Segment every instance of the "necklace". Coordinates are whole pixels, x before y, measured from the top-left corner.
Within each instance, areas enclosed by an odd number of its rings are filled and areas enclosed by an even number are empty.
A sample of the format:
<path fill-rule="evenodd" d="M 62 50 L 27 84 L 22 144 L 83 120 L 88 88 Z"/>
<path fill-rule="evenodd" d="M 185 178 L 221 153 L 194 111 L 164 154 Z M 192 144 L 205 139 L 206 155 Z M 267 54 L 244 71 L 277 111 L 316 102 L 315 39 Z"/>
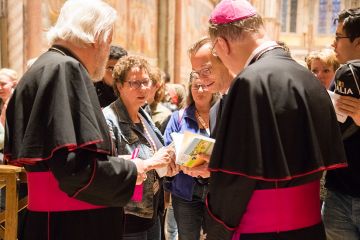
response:
<path fill-rule="evenodd" d="M 153 154 L 157 151 L 156 143 L 155 142 L 151 136 L 148 130 L 143 121 L 144 121 L 140 115 L 139 114 L 139 118 L 144 130 L 145 134 L 146 135 L 148 140 L 150 144 L 151 150 Z"/>
<path fill-rule="evenodd" d="M 67 55 L 62 51 L 59 49 L 55 47 L 51 47 L 50 50 L 53 50 L 65 56 Z"/>
<path fill-rule="evenodd" d="M 195 112 L 195 114 L 197 119 L 200 124 L 206 131 L 210 136 L 209 126 L 201 116 L 198 111 L 197 109 Z"/>

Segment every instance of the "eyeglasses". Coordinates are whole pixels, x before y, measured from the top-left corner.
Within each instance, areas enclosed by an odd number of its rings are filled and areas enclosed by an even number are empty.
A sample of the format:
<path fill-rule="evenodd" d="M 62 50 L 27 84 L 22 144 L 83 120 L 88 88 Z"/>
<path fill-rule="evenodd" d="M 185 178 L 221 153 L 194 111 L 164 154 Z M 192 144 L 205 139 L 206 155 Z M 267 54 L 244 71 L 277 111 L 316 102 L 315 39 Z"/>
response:
<path fill-rule="evenodd" d="M 216 57 L 218 56 L 216 52 L 215 47 L 218 41 L 218 38 L 216 38 L 216 39 L 212 45 L 211 52 L 212 55 Z"/>
<path fill-rule="evenodd" d="M 347 36 L 340 36 L 336 35 L 335 38 L 335 42 L 337 42 L 341 39 L 346 38 L 351 38 Z"/>
<path fill-rule="evenodd" d="M 125 81 L 123 82 L 127 82 L 131 88 L 138 89 L 140 89 L 142 85 L 143 86 L 146 88 L 148 88 L 152 86 L 152 80 L 148 79 L 142 79 L 144 80 L 129 81 Z"/>
<path fill-rule="evenodd" d="M 191 81 L 201 78 L 208 78 L 211 74 L 212 72 L 210 67 L 205 67 L 207 68 L 204 68 L 198 71 L 192 71 L 190 74 L 190 81 Z"/>
<path fill-rule="evenodd" d="M 108 66 L 107 68 L 106 66 L 106 71 L 113 72 L 114 68 L 114 66 Z"/>
<path fill-rule="evenodd" d="M 200 89 L 203 91 L 207 91 L 207 87 L 206 85 L 193 83 L 191 86 L 192 89 L 198 91 L 200 91 Z"/>

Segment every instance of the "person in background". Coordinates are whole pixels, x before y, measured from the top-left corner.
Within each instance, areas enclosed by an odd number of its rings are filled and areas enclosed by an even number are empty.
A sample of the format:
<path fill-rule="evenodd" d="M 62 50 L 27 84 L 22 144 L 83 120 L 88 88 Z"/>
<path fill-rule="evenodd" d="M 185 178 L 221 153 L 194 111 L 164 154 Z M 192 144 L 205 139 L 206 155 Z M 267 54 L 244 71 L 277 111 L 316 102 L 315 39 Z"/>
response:
<path fill-rule="evenodd" d="M 235 78 L 228 92 L 221 116 L 216 137 L 216 141 L 209 165 L 210 175 L 209 192 L 207 196 L 207 209 L 206 222 L 207 240 L 229 239 L 238 240 L 262 239 L 321 240 L 326 238 L 320 214 L 319 183 L 323 170 L 346 166 L 346 159 L 332 103 L 326 91 L 312 73 L 294 61 L 284 49 L 267 36 L 262 19 L 251 4 L 245 0 L 223 0 L 215 7 L 210 17 L 209 35 L 212 40 L 213 54 L 219 57 L 229 71 Z"/>
<path fill-rule="evenodd" d="M 0 122 L 2 126 L 5 126 L 6 112 L 8 102 L 18 82 L 18 76 L 15 70 L 10 69 L 6 68 L 2 68 L 1 70 L 0 68 L 0 111 L 1 113 Z"/>
<path fill-rule="evenodd" d="M 6 111 L 8 103 L 9 100 L 18 82 L 18 76 L 15 70 L 6 68 L 2 68 L 1 70 L 0 68 L 0 163 L 3 163 L 3 150 L 5 138 L 5 131 Z M 0 191 L 0 209 L 4 211 L 5 205 L 5 190 L 3 187 Z M 23 190 L 21 194 L 22 195 L 26 194 L 26 185 L 25 187 L 25 194 Z"/>
<path fill-rule="evenodd" d="M 155 170 L 157 165 L 164 167 L 161 163 L 174 161 L 175 152 L 173 148 L 163 148 L 163 140 L 162 135 L 156 127 L 148 114 L 141 108 L 145 103 L 149 96 L 153 82 L 150 76 L 152 69 L 146 60 L 137 56 L 128 56 L 120 59 L 114 68 L 113 73 L 114 82 L 113 86 L 118 99 L 103 110 L 114 144 L 115 150 L 118 155 L 131 155 L 138 150 L 138 158 L 142 159 L 150 166 L 153 170 L 147 172 L 147 177 L 143 184 L 143 190 L 141 191 L 142 199 L 134 199 L 125 206 L 125 233 L 122 239 L 127 240 L 161 240 L 160 232 L 161 230 L 159 212 L 161 212 L 163 192 L 161 177 Z"/>
<path fill-rule="evenodd" d="M 186 96 L 186 90 L 183 84 L 174 83 L 170 83 L 170 75 L 165 73 L 165 95 L 163 99 L 163 105 L 173 112 L 177 110 L 182 109 L 185 104 Z M 164 222 L 164 233 L 167 240 L 177 240 L 178 232 L 173 210 L 171 196 L 169 192 L 165 190 L 164 199 L 166 211 Z M 166 121 L 166 127 L 171 117 L 171 114 Z"/>
<path fill-rule="evenodd" d="M 336 101 L 335 108 L 347 116 L 346 122 L 339 122 L 348 163 L 348 168 L 334 170 L 327 172 L 325 186 L 328 192 L 323 205 L 323 219 L 328 240 L 338 240 L 342 239 L 351 240 L 360 239 L 360 178 L 358 173 L 360 172 L 360 159 L 359 155 L 360 143 L 360 91 L 359 89 L 360 81 L 360 8 L 342 10 L 339 14 L 335 38 L 333 45 L 336 57 L 342 66 L 336 71 L 334 84 L 334 92 L 342 96 Z"/>
<path fill-rule="evenodd" d="M 180 172 L 168 184 L 168 188 L 171 192 L 172 204 L 178 229 L 179 239 L 188 240 L 194 240 L 199 239 L 201 230 L 204 222 L 203 219 L 205 211 L 205 204 L 204 199 L 207 193 L 208 185 L 208 179 L 209 171 L 202 174 L 198 174 L 194 177 Z M 210 109 L 217 99 L 217 95 L 212 93 L 207 90 L 206 86 L 202 83 L 201 78 L 205 77 L 209 77 L 217 70 L 209 63 L 198 72 L 193 70 L 190 75 L 190 80 L 188 84 L 188 95 L 186 108 L 173 113 L 167 126 L 164 134 L 165 138 L 165 144 L 168 145 L 173 141 L 171 133 L 176 132 L 182 133 L 185 131 L 189 131 L 201 134 L 210 137 L 210 129 L 209 125 L 210 117 Z M 210 39 L 197 42 L 189 51 L 190 60 L 202 46 L 207 43 L 209 48 Z M 204 75 L 207 70 L 207 76 Z"/>
<path fill-rule="evenodd" d="M 322 50 L 310 52 L 305 58 L 305 61 L 308 68 L 318 79 L 326 89 L 329 89 L 331 84 L 334 80 L 335 72 L 339 67 L 340 65 L 335 55 L 335 52 L 331 49 L 322 49 Z M 321 204 L 324 200 L 327 192 L 325 186 L 324 188 L 326 172 L 325 171 L 321 180 L 320 185 L 321 189 L 320 190 L 320 194 Z"/>
<path fill-rule="evenodd" d="M 162 101 L 165 95 L 165 82 L 164 75 L 159 68 L 154 67 L 149 74 L 153 82 L 152 86 L 150 88 L 150 92 L 148 96 L 147 103 L 148 112 L 156 126 L 160 131 L 163 134 L 168 121 L 171 114 L 171 112 L 168 108 L 163 105 Z"/>
<path fill-rule="evenodd" d="M 208 37 L 204 37 L 194 43 L 193 47 L 189 49 L 189 55 L 193 71 L 193 75 L 202 81 L 208 91 L 214 94 L 220 94 L 220 98 L 212 107 L 210 111 L 210 135 L 212 138 L 216 138 L 217 125 L 217 121 L 221 118 L 222 108 L 223 103 L 225 102 L 226 94 L 228 90 L 233 79 L 233 77 L 218 57 L 212 54 L 212 50 L 211 39 Z"/>
<path fill-rule="evenodd" d="M 184 107 L 185 106 L 186 98 L 186 89 L 184 85 L 179 83 L 169 83 L 165 84 L 165 98 L 164 96 L 163 102 L 164 106 L 168 108 L 173 112 Z"/>
<path fill-rule="evenodd" d="M 290 55 L 291 55 L 291 52 L 289 46 L 283 41 L 278 40 L 278 41 L 275 42 L 280 46 L 283 47 L 284 50 Z"/>
<path fill-rule="evenodd" d="M 25 217 L 24 227 L 20 229 L 19 240 L 36 240 L 59 239 L 96 240 L 100 239 L 117 240 L 122 238 L 124 219 L 124 206 L 128 203 L 134 191 L 136 183 L 140 185 L 145 179 L 146 171 L 151 169 L 145 162 L 137 158 L 132 161 L 118 157 L 114 151 L 108 128 L 100 106 L 92 80 L 102 79 L 105 73 L 105 67 L 108 59 L 117 13 L 111 6 L 102 1 L 67 0 L 61 9 L 56 23 L 47 34 L 51 48 L 39 57 L 22 77 L 9 101 L 6 113 L 4 160 L 9 164 L 24 166 L 26 170 L 29 193 L 28 198 L 28 212 Z"/>
<path fill-rule="evenodd" d="M 340 65 L 336 57 L 335 52 L 331 49 L 323 49 L 319 51 L 313 51 L 308 54 L 305 59 L 308 68 L 319 80 L 326 89 L 329 89 L 330 86 L 332 81 L 334 80 L 335 72 L 340 66 Z"/>
<path fill-rule="evenodd" d="M 120 46 L 113 45 L 110 47 L 110 51 L 108 61 L 106 67 L 106 71 L 104 76 L 102 80 L 94 83 L 99 101 L 102 108 L 104 108 L 117 99 L 117 97 L 114 93 L 113 88 L 113 81 L 112 74 L 114 67 L 114 66 L 119 59 L 123 57 L 128 55 L 127 51 L 122 47 Z"/>

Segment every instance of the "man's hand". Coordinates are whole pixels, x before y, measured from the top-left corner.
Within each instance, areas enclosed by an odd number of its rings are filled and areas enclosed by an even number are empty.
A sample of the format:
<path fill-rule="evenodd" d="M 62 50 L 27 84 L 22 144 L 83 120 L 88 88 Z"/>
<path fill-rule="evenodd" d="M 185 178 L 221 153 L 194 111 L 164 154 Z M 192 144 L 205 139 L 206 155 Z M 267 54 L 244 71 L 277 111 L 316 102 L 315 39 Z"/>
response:
<path fill-rule="evenodd" d="M 354 123 L 358 126 L 360 126 L 360 99 L 348 96 L 340 96 L 336 103 L 336 107 L 342 112 L 348 115 L 353 119 Z"/>
<path fill-rule="evenodd" d="M 196 167 L 190 168 L 182 166 L 180 168 L 184 173 L 189 175 L 193 177 L 199 177 L 206 178 L 210 177 L 210 172 L 208 169 L 208 164 L 211 156 L 203 154 L 199 154 L 198 158 L 199 157 L 205 160 L 205 163 Z"/>
<path fill-rule="evenodd" d="M 196 167 L 190 168 L 182 166 L 180 168 L 184 173 L 193 177 L 199 177 L 206 178 L 210 177 L 210 173 L 208 169 L 208 163 L 205 163 Z"/>
<path fill-rule="evenodd" d="M 143 183 L 147 178 L 146 172 L 148 171 L 145 164 L 144 165 L 144 161 L 138 158 L 133 159 L 131 160 L 135 163 L 137 170 L 137 176 L 136 185 L 139 185 Z"/>
<path fill-rule="evenodd" d="M 168 166 L 168 167 L 167 171 L 166 176 L 171 177 L 175 176 L 180 170 L 180 166 L 175 163 L 176 162 L 171 162 Z"/>

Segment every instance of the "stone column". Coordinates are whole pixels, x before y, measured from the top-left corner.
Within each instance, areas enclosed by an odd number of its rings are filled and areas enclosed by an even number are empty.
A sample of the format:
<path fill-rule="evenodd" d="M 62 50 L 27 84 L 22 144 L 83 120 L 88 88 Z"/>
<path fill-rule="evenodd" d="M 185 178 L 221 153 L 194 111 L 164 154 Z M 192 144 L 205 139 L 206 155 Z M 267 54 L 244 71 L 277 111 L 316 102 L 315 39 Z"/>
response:
<path fill-rule="evenodd" d="M 8 55 L 9 67 L 17 71 L 20 76 L 24 70 L 24 12 L 24 0 L 18 0 L 16 1 L 8 1 L 7 4 L 8 16 L 7 14 L 8 34 L 8 47 L 7 52 L 8 50 Z"/>
<path fill-rule="evenodd" d="M 7 26 L 7 0 L 0 0 L 0 67 L 8 67 L 8 55 L 7 48 L 8 50 L 7 44 L 8 46 L 7 35 L 8 37 L 7 31 L 8 27 Z"/>
<path fill-rule="evenodd" d="M 25 44 L 26 48 L 25 57 L 25 62 L 32 58 L 38 57 L 40 55 L 42 48 L 42 34 L 43 36 L 42 27 L 42 16 L 41 12 L 42 5 L 41 0 L 27 0 L 26 4 L 25 25 L 24 23 L 25 31 Z"/>
<path fill-rule="evenodd" d="M 174 53 L 174 82 L 177 83 L 181 83 L 181 48 L 182 24 L 181 25 L 182 19 L 182 1 L 180 0 L 176 0 L 176 4 L 175 21 L 175 32 Z"/>

